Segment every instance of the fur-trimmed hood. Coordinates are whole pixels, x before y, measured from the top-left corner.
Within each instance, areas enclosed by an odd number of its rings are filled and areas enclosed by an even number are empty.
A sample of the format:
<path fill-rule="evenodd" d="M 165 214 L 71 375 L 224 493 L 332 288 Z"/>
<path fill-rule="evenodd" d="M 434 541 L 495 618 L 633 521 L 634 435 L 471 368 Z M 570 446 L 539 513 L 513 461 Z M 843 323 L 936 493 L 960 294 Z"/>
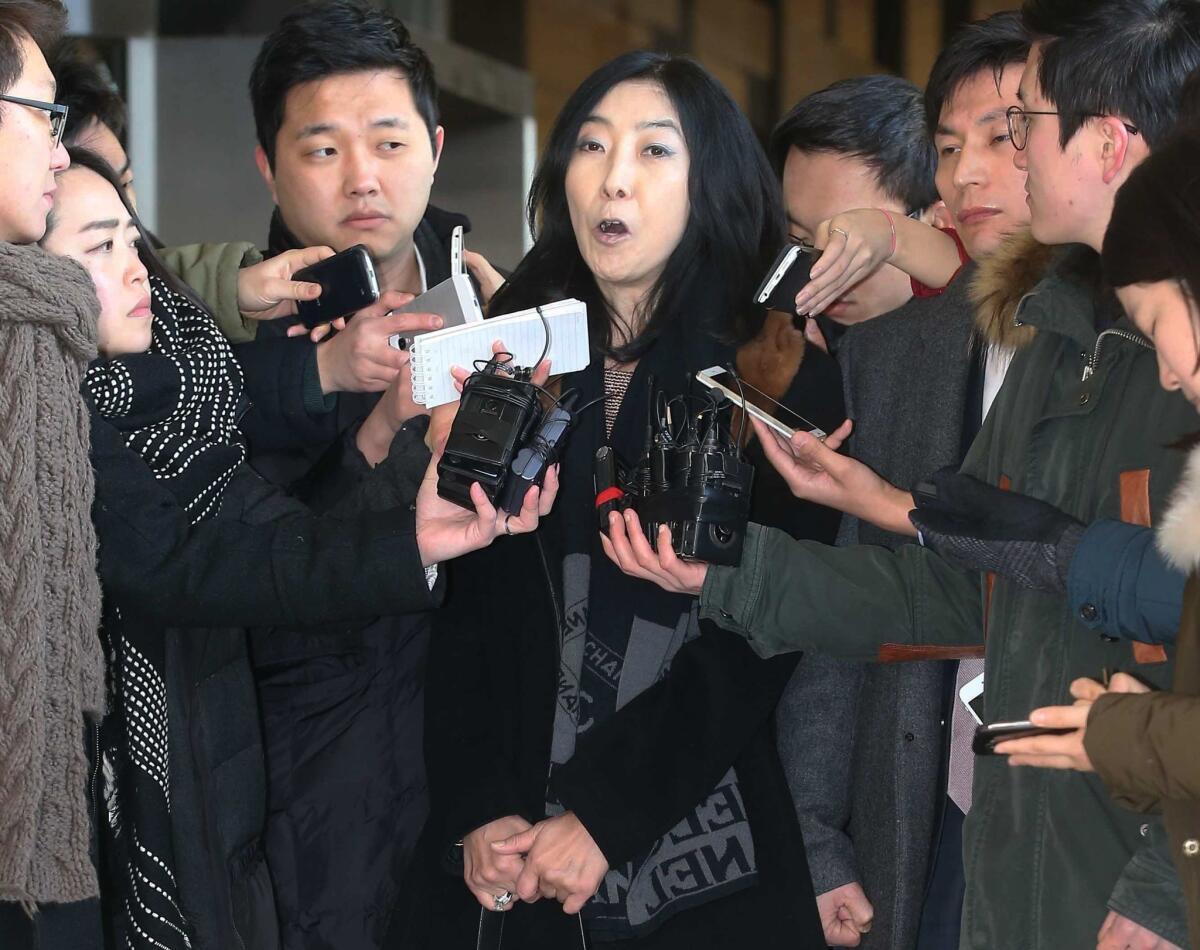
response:
<path fill-rule="evenodd" d="M 1179 569 L 1190 573 L 1200 568 L 1200 445 L 1192 448 L 1179 483 L 1174 491 L 1164 516 L 1157 530 L 1157 546 L 1170 563 Z"/>
<path fill-rule="evenodd" d="M 1010 236 L 990 258 L 980 262 L 971 289 L 971 297 L 977 307 L 976 320 L 979 333 L 990 345 L 1009 348 L 1018 348 L 1027 344 L 1036 333 L 1034 327 L 1017 325 L 1016 316 L 1020 302 L 1053 268 L 1057 256 L 1054 248 L 1040 244 L 1026 228 Z"/>

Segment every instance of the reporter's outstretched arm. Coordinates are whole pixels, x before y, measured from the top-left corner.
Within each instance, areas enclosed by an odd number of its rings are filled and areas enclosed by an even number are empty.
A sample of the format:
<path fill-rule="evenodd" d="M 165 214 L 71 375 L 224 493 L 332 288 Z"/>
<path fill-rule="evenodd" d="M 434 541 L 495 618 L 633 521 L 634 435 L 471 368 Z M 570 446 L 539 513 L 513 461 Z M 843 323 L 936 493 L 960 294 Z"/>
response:
<path fill-rule="evenodd" d="M 262 253 L 250 242 L 194 244 L 165 249 L 159 252 L 164 264 L 201 298 L 208 305 L 224 335 L 233 343 L 245 342 L 255 339 L 257 331 L 257 321 L 243 316 L 238 304 L 238 280 L 241 269 L 263 261 Z"/>
<path fill-rule="evenodd" d="M 981 574 L 960 570 L 924 548 L 908 544 L 896 551 L 865 545 L 836 548 L 810 542 L 795 541 L 782 531 L 749 525 L 740 567 L 708 566 L 701 590 L 701 616 L 747 638 L 754 650 L 764 657 L 799 650 L 817 650 L 855 660 L 941 658 L 968 654 L 983 644 L 983 606 Z"/>
<path fill-rule="evenodd" d="M 141 459 L 125 446 L 121 435 L 103 420 L 92 416 L 92 457 L 96 475 L 96 499 L 92 510 L 99 540 L 99 572 L 107 595 L 125 609 L 139 612 L 145 619 L 180 626 L 303 625 L 425 610 L 437 606 L 438 598 L 428 587 L 417 537 L 415 512 L 407 506 L 357 519 L 317 518 L 295 506 L 267 523 L 248 523 L 233 517 L 219 517 L 194 525 Z"/>
<path fill-rule="evenodd" d="M 916 537 L 916 532 L 908 518 L 914 503 L 912 494 L 892 485 L 860 461 L 838 451 L 852 432 L 852 422 L 847 420 L 823 441 L 807 432 L 798 432 L 787 440 L 760 421 L 750 417 L 766 458 L 780 474 L 795 497 L 839 510 L 892 533 Z"/>
<path fill-rule="evenodd" d="M 1074 613 L 1087 627 L 1107 635 L 1151 643 L 1174 643 L 1179 631 L 1186 574 L 1167 562 L 1155 544 L 1154 529 L 1100 518 L 1087 527 L 1079 541 L 1067 574 L 1067 596 Z"/>
<path fill-rule="evenodd" d="M 286 513 L 260 524 L 222 516 L 195 525 L 111 425 L 92 414 L 92 460 L 96 475 L 96 499 L 92 511 L 100 543 L 99 570 L 107 594 L 147 619 L 187 626 L 305 625 L 427 610 L 437 606 L 443 586 L 429 587 L 424 568 L 488 545 L 502 533 L 524 533 L 536 529 L 543 505 L 548 512 L 557 490 L 557 476 L 552 472 L 542 493 L 531 489 L 521 513 L 510 518 L 490 507 L 478 486 L 472 490 L 477 509 L 468 512 L 436 496 L 436 461 L 431 463 L 416 502 L 354 518 L 317 517 L 294 502 Z"/>
<path fill-rule="evenodd" d="M 847 211 L 821 223 L 813 242 L 824 251 L 812 269 L 812 280 L 797 294 L 796 313 L 817 315 L 883 264 L 894 266 L 927 287 L 942 288 L 948 285 L 964 264 L 956 241 L 945 232 L 897 212 L 872 208 Z"/>

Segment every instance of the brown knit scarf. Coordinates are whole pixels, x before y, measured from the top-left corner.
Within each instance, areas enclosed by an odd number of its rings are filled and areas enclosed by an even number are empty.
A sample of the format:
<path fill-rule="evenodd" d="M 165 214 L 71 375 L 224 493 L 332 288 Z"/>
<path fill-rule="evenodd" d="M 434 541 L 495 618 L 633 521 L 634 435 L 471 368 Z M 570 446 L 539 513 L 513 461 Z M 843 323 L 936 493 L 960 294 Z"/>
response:
<path fill-rule="evenodd" d="M 96 355 L 97 302 L 91 279 L 78 264 L 33 248 L 0 243 L 0 899 L 25 904 L 78 901 L 98 894 L 97 878 L 89 857 L 88 768 L 84 714 L 99 714 L 104 704 L 104 660 L 98 633 L 102 597 L 95 569 L 96 541 L 90 511 L 94 492 L 89 453 L 89 416 L 79 391 L 83 370 Z"/>

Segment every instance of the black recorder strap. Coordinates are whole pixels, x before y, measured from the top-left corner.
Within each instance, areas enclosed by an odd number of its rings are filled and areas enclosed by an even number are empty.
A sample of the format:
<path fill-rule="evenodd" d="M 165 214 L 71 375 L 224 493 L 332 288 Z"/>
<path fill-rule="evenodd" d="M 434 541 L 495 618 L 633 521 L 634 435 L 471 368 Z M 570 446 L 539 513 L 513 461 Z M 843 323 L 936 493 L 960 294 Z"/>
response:
<path fill-rule="evenodd" d="M 503 937 L 505 921 L 508 912 L 494 912 L 481 907 L 476 950 L 503 950 Z M 575 918 L 579 928 L 580 944 L 581 950 L 588 950 L 589 946 L 581 914 L 576 914 Z"/>

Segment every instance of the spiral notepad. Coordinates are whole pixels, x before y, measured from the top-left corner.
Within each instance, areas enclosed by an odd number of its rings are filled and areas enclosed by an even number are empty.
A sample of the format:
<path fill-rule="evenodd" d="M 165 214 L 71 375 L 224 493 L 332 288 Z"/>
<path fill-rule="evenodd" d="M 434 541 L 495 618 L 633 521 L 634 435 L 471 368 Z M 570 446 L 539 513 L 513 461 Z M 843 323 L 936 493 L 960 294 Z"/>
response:
<path fill-rule="evenodd" d="M 523 311 L 425 333 L 416 338 L 411 348 L 413 399 L 429 409 L 459 399 L 450 371 L 453 365 L 471 369 L 475 361 L 491 359 L 493 341 L 501 340 L 516 366 L 533 367 L 545 348 L 555 375 L 577 371 L 586 367 L 590 361 L 586 304 L 572 298 Z"/>

